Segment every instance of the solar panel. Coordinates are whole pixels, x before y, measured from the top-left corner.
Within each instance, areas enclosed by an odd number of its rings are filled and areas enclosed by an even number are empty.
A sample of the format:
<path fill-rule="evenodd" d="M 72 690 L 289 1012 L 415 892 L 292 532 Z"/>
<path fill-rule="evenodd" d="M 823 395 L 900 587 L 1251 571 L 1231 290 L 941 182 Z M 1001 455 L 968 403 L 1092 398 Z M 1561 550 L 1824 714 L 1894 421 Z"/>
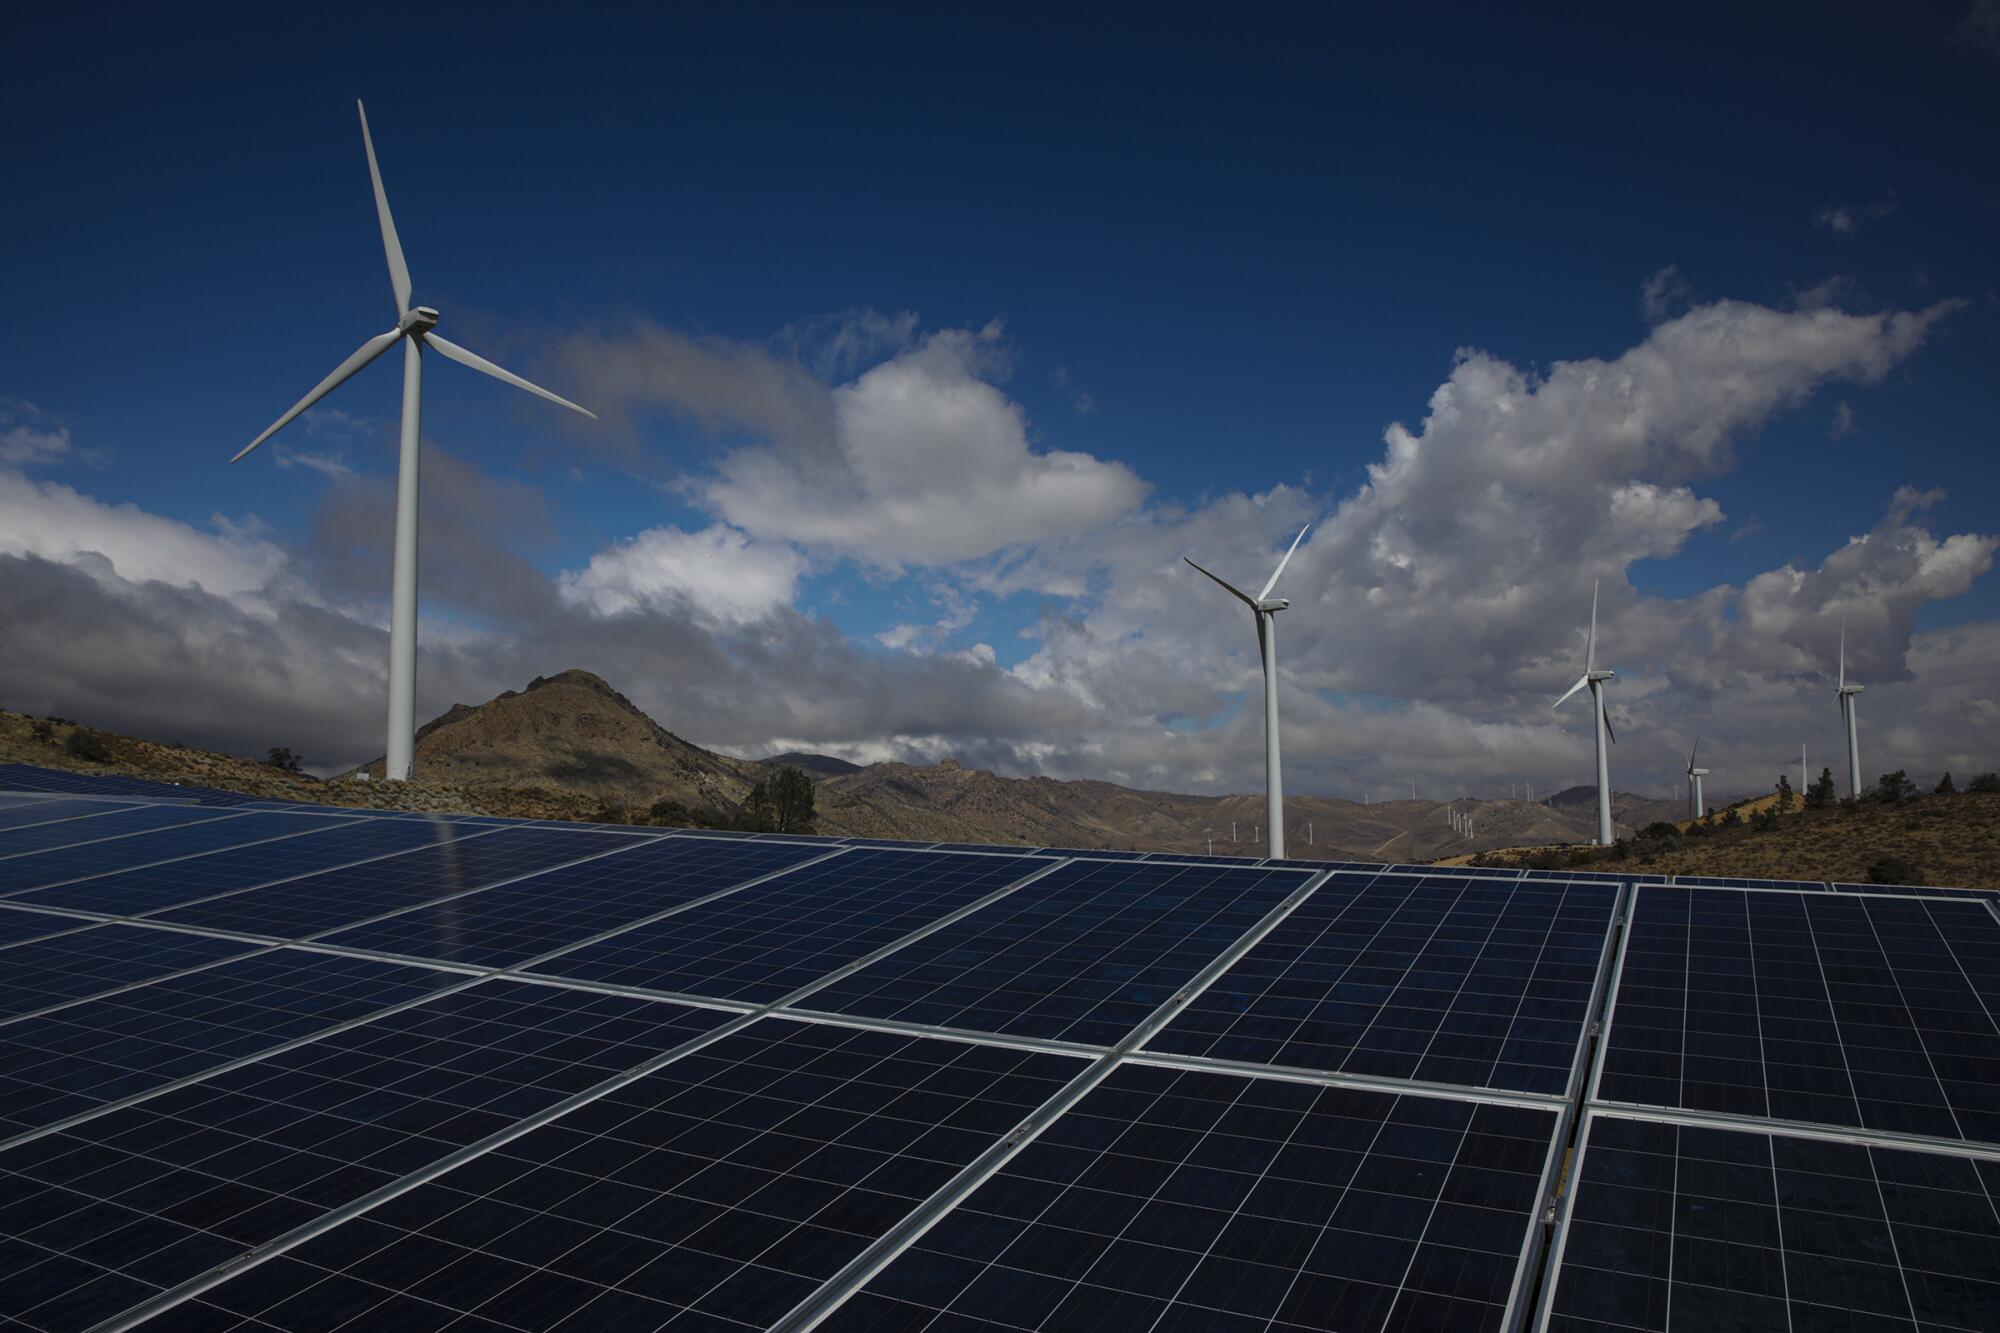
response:
<path fill-rule="evenodd" d="M 9 1310 L 35 1327 L 86 1328 L 350 1202 L 715 1027 L 729 1015 L 663 1003 L 490 980 L 44 1135 L 1 1156 L 9 1184 L 0 1201 L 0 1246 L 12 1242 L 19 1257 L 9 1265 Z"/>
<path fill-rule="evenodd" d="M 1455 872 L 1423 878 L 1336 874 L 1147 1044 L 1150 1050 L 1377 1076 L 1562 1095 L 1573 1080 L 1581 1035 L 1588 1022 L 1618 891 L 1614 885 L 1567 886 L 1463 878 Z"/>
<path fill-rule="evenodd" d="M 1028 848 L 1016 845 L 973 843 L 936 843 L 928 850 L 944 852 L 990 852 L 994 853 L 1040 855 L 1045 854 L 1042 849 Z"/>
<path fill-rule="evenodd" d="M 871 849 L 854 851 L 783 875 L 746 892 L 723 898 L 571 952 L 537 969 L 547 974 L 758 1003 L 773 1001 L 1045 866 L 1035 858 L 953 855 Z"/>
<path fill-rule="evenodd" d="M 1606 1100 L 2000 1143 L 2000 922 L 1982 901 L 1647 886 L 1636 891 L 1596 1094 Z"/>
<path fill-rule="evenodd" d="M 44 850 L 94 842 L 232 817 L 233 811 L 195 806 L 137 806 L 90 802 L 96 813 L 55 821 L 15 827 L 0 831 L 0 857 L 13 858 Z"/>
<path fill-rule="evenodd" d="M 420 907 L 325 937 L 326 944 L 485 966 L 511 966 L 718 891 L 825 854 L 824 849 L 778 844 L 734 843 L 673 837 L 650 841 L 614 855 L 542 873 L 478 894 Z"/>
<path fill-rule="evenodd" d="M 1125 1065 L 1059 1119 L 820 1326 L 827 1329 L 1178 1329 L 1501 1330 L 1521 1299 L 1523 1255 L 1552 1161 L 1555 1111 Z"/>
<path fill-rule="evenodd" d="M 275 814 L 225 812 L 218 818 L 179 827 L 132 833 L 114 839 L 61 847 L 0 859 L 0 891 L 9 894 L 134 867 L 206 853 L 265 840 L 319 832 L 331 826 L 326 820 Z"/>
<path fill-rule="evenodd" d="M 1146 853 L 1131 850 L 1085 849 L 1048 846 L 1038 849 L 1039 854 L 1046 856 L 1075 857 L 1085 857 L 1103 860 L 1141 860 L 1146 857 Z"/>
<path fill-rule="evenodd" d="M 474 830 L 446 823 L 415 823 L 361 820 L 337 822 L 304 834 L 79 880 L 58 886 L 15 894 L 10 902 L 124 916 L 137 916 L 255 886 L 453 840 Z"/>
<path fill-rule="evenodd" d="M 644 1076 L 197 1296 L 186 1308 L 183 1325 L 216 1329 L 356 1321 L 355 1327 L 436 1327 L 461 1314 L 518 1328 L 574 1327 L 580 1329 L 766 1327 L 1082 1069 L 1082 1062 L 1062 1056 L 766 1019 Z"/>
<path fill-rule="evenodd" d="M 0 764 L 0 788 L 11 789 L 142 797 L 152 799 L 194 800 L 204 804 L 224 806 L 246 804 L 255 799 L 239 793 L 201 786 L 164 783 L 113 773 L 82 773 L 18 764 Z"/>
<path fill-rule="evenodd" d="M 0 1017 L 14 1017 L 193 967 L 199 967 L 255 950 L 257 945 L 205 936 L 136 926 L 106 925 L 15 945 L 0 955 Z"/>
<path fill-rule="evenodd" d="M 8 801 L 0 805 L 0 830 L 15 828 L 106 813 L 115 810 L 133 808 L 127 805 L 96 800 L 70 800 L 52 796 Z"/>
<path fill-rule="evenodd" d="M 262 888 L 256 891 L 173 908 L 159 914 L 160 920 L 294 940 L 589 857 L 643 845 L 643 839 L 601 832 L 511 828 L 471 833 L 450 842 L 351 867 L 326 871 Z"/>
<path fill-rule="evenodd" d="M 812 1007 L 832 1012 L 1108 1045 L 1116 1042 L 1310 877 L 1297 872 L 1148 863 L 1080 861 L 1065 865 L 998 902 L 814 994 Z"/>
<path fill-rule="evenodd" d="M 922 840 L 856 837 L 847 837 L 838 839 L 843 845 L 854 846 L 866 846 L 910 850 L 927 849 L 935 844 L 930 840 Z"/>
<path fill-rule="evenodd" d="M 86 919 L 0 907 L 0 949 L 29 940 L 89 927 L 94 924 Z M 5 960 L 0 958 L 0 967 L 4 967 Z"/>
<path fill-rule="evenodd" d="M 463 974 L 286 948 L 257 952 L 216 966 L 105 995 L 41 1015 L 0 1023 L 0 1121 L 13 1131 L 39 1130 L 64 1119 L 359 1017 L 469 981 Z"/>
<path fill-rule="evenodd" d="M 1670 881 L 1677 885 L 1687 885 L 1732 888 L 1766 888 L 1798 891 L 1823 890 L 1828 887 L 1825 883 L 1816 881 L 1784 880 L 1780 879 L 1676 875 Z"/>
<path fill-rule="evenodd" d="M 2000 1328 L 2000 1165 L 1990 1159 L 1720 1127 L 1675 1125 L 1594 1112 L 1588 1118 L 1545 1327 L 1557 1333 L 1684 1329 L 1876 1330 L 1988 1330 Z"/>

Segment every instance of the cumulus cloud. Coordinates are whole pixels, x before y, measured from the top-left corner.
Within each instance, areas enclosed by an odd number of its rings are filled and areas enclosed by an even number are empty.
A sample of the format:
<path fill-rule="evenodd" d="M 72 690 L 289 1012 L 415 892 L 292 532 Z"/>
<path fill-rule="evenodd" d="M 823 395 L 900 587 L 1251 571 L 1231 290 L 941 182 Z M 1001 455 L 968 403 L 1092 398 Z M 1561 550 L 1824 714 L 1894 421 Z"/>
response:
<path fill-rule="evenodd" d="M 757 542 L 739 530 L 718 523 L 693 533 L 674 527 L 655 527 L 593 556 L 586 569 L 562 572 L 558 580 L 564 602 L 601 616 L 625 614 L 644 609 L 669 610 L 684 604 L 709 623 L 746 625 L 792 603 L 798 581 L 808 569 L 804 558 L 786 545 Z"/>
<path fill-rule="evenodd" d="M 1829 204 L 1822 207 L 1815 213 L 1814 224 L 1838 235 L 1851 235 L 1870 223 L 1889 216 L 1898 206 L 1892 194 L 1878 203 L 1867 205 Z"/>
<path fill-rule="evenodd" d="M 0 397 L 0 466 L 23 468 L 81 462 L 95 464 L 103 461 L 103 452 L 81 450 L 74 445 L 69 429 L 29 402 Z"/>
<path fill-rule="evenodd" d="M 1676 265 L 1670 264 L 1651 275 L 1641 286 L 1641 314 L 1648 324 L 1660 323 L 1685 309 L 1691 298 L 1691 288 Z"/>

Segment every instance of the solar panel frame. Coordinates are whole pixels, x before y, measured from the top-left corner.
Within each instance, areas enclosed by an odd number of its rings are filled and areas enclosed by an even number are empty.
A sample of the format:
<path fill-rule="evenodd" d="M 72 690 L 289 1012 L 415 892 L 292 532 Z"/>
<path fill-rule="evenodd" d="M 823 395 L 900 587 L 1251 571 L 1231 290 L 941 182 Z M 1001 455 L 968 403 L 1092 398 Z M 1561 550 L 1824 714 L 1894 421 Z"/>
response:
<path fill-rule="evenodd" d="M 0 950 L 9 949 L 20 943 L 91 928 L 100 923 L 91 920 L 67 915 L 18 909 L 0 903 Z M 0 959 L 0 966 L 4 966 L 4 959 Z"/>
<path fill-rule="evenodd" d="M 49 823 L 89 817 L 114 810 L 133 808 L 133 804 L 89 799 L 66 798 L 52 794 L 22 797 L 0 804 L 0 832 Z"/>
<path fill-rule="evenodd" d="M 1534 880 L 1501 883 L 1457 877 L 1453 870 L 1413 881 L 1335 872 L 1261 942 L 1195 997 L 1144 1048 L 1148 1055 L 1178 1056 L 1216 1067 L 1334 1073 L 1369 1080 L 1575 1098 L 1586 1073 L 1584 1050 L 1609 982 L 1626 889 L 1615 885 L 1567 885 Z M 1502 938 L 1516 905 L 1539 908 L 1522 893 L 1544 895 L 1554 891 L 1547 927 L 1521 980 L 1505 1032 L 1481 1033 L 1489 1025 L 1482 996 L 1510 994 L 1486 988 L 1504 983 L 1513 961 L 1496 957 L 1492 971 L 1480 973 L 1490 948 L 1527 948 Z M 1420 964 L 1435 951 L 1447 961 L 1471 946 L 1459 908 L 1471 915 L 1492 910 L 1491 922 L 1442 1009 L 1423 1003 L 1431 989 L 1419 976 Z M 1572 951 L 1582 944 L 1555 944 L 1575 889 L 1610 894 L 1603 902 L 1576 905 L 1586 917 L 1602 912 L 1586 980 L 1558 975 L 1583 963 L 1549 955 L 1550 946 Z M 1327 1007 L 1352 1012 L 1347 1026 L 1373 1011 L 1338 1065 L 1278 1057 L 1316 1033 L 1325 1036 Z M 1394 1034 L 1422 1029 L 1396 1021 L 1421 1012 L 1438 1020 L 1408 1071 L 1355 1066 L 1358 1055 L 1380 1064 L 1400 1053 Z M 1505 1055 L 1519 1041 L 1522 1050 L 1542 1046 L 1567 1050 L 1559 1077 L 1498 1081 L 1509 1068 L 1531 1068 Z M 1490 1037 L 1493 1060 L 1484 1081 L 1445 1077 L 1452 1064 L 1473 1057 L 1440 1052 L 1428 1074 L 1439 1041 L 1469 1043 Z M 1417 925 L 1438 909 L 1435 896 L 1452 893 L 1426 939 L 1400 947 L 1384 942 L 1406 907 L 1414 910 Z M 1283 1045 L 1267 1060 L 1251 1054 L 1216 1055 L 1217 1045 L 1261 1029 L 1270 1035 L 1251 1040 L 1273 1042 L 1281 1024 L 1291 1024 Z M 1402 965 L 1367 961 L 1388 948 L 1409 958 L 1397 981 L 1368 981 L 1369 975 Z M 1398 891 L 1404 896 L 1370 927 L 1379 894 Z M 1387 991 L 1378 1003 L 1336 996 L 1355 989 Z M 1364 1052 L 1363 1043 L 1382 1024 L 1389 1047 Z M 1565 1003 L 1548 990 L 1581 985 L 1581 992 Z M 1529 1033 L 1568 1024 L 1567 1038 Z M 1396 998 L 1412 987 L 1410 1000 L 1398 1007 Z M 1531 999 L 1543 1012 L 1529 1015 Z M 1560 1003 L 1567 1014 L 1546 1012 Z M 1539 979 L 1545 994 L 1533 996 Z M 1456 1015 L 1459 1031 L 1448 1035 Z"/>
<path fill-rule="evenodd" d="M 1653 1107 L 1792 1126 L 1831 1125 L 1892 1140 L 2000 1143 L 2000 958 L 1960 954 L 1969 937 L 2000 944 L 2000 912 L 1992 903 L 1924 898 L 1653 885 L 1633 889 L 1589 1086 L 1588 1100 L 1609 1109 Z M 1644 980 L 1626 981 L 1637 940 L 1658 921 L 1640 914 L 1680 894 L 1689 910 L 1724 911 L 1732 896 L 1745 904 L 1745 947 L 1754 948 L 1749 913 L 1754 905 L 1775 913 L 1794 903 L 1807 921 L 1816 961 L 1789 963 L 1773 971 L 1774 981 L 1805 986 L 1773 1016 L 1784 1025 L 1775 1039 L 1758 1032 L 1761 1111 L 1743 1094 L 1743 1106 L 1688 1105 L 1685 1074 L 1675 1100 L 1630 1095 L 1645 1089 L 1638 1080 L 1664 1078 L 1611 1068 L 1631 1052 L 1648 1050 L 1627 1034 L 1654 1029 L 1634 1020 Z M 1874 1006 L 1863 1013 L 1888 1022 L 1855 1026 L 1884 1030 L 1879 1044 L 1850 1043 L 1842 1034 L 1841 1006 L 1865 1004 L 1866 984 L 1857 971 L 1876 966 L 1868 957 L 1839 962 L 1832 972 L 1811 915 L 1862 911 L 1881 959 L 1891 959 L 1883 928 L 1917 928 L 1916 944 L 1936 942 L 1949 954 L 1974 1005 L 1957 1000 L 1946 1010 L 1956 1016 L 1932 1029 L 1918 1020 L 1892 960 L 1886 965 L 1900 998 L 1894 1006 Z M 1683 990 L 1727 1017 L 1731 988 L 1714 972 L 1698 992 L 1690 979 Z M 1800 1058 L 1818 1055 L 1819 1063 L 1773 1062 L 1763 1051 L 1771 1039 Z M 1896 1088 L 1926 1093 L 1926 1101 L 1908 1101 L 1874 1093 L 1893 1079 Z M 1922 1071 L 1899 1043 L 1914 1036 Z M 1717 1098 L 1712 1080 L 1698 1085 L 1711 1103 Z M 1934 907 L 1949 909 L 1950 929 L 1938 921 Z M 1910 911 L 1913 907 L 1924 912 L 1928 938 Z M 1866 1054 L 1870 1067 L 1855 1069 L 1854 1052 Z M 1950 1056 L 1950 1078 L 1938 1066 L 1939 1054 Z M 1786 1109 L 1805 1114 L 1773 1114 L 1780 1094 Z M 1772 1069 L 1786 1073 L 1785 1083 L 1773 1085 Z M 1753 1005 L 1762 1006 L 1762 988 L 1752 989 Z M 1717 944 L 1711 941 L 1702 959 L 1713 960 Z M 1832 1041 L 1813 1034 L 1831 1027 Z M 1940 1035 L 1949 1049 L 1933 1050 Z M 1856 1076 L 1869 1075 L 1868 1093 Z M 1740 1059 L 1722 1067 L 1742 1068 Z"/>
<path fill-rule="evenodd" d="M 1670 1326 L 1944 1330 L 2000 1327 L 2000 1152 L 1982 1144 L 1919 1145 L 1874 1135 L 1689 1116 L 1642 1108 L 1588 1106 L 1583 1112 L 1570 1182 L 1559 1205 L 1537 1305 L 1536 1327 L 1549 1333 L 1657 1333 L 1668 1328 L 1674 1290 L 1690 1288 L 1708 1305 L 1690 1320 L 1675 1317 Z M 1615 1322 L 1557 1309 L 1585 1278 L 1571 1283 L 1574 1244 L 1618 1267 L 1589 1270 L 1662 1290 L 1667 1304 L 1628 1297 Z M 1901 1280 L 1895 1287 L 1877 1281 L 1867 1296 L 1903 1297 L 1901 1310 L 1857 1310 L 1851 1281 L 1886 1249 Z M 1693 1208 L 1682 1208 L 1681 1147 L 1690 1133 L 1716 1157 L 1692 1157 L 1702 1168 L 1691 1175 Z M 1678 1233 L 1683 1217 L 1690 1222 L 1691 1269 L 1723 1279 L 1722 1287 L 1679 1281 Z M 1646 1139 L 1664 1140 L 1664 1129 L 1675 1132 L 1672 1170 L 1646 1165 Z M 1852 1164 L 1846 1173 L 1800 1166 L 1816 1154 Z M 1949 1312 L 1925 1319 L 1917 1309 L 1918 1293 L 1941 1300 Z M 1949 1192 L 1965 1195 L 1971 1211 L 1926 1198 Z M 1923 1245 L 1896 1239 L 1896 1210 Z M 1949 1186 L 1954 1164 L 1960 1181 L 1979 1186 L 1978 1195 Z M 1840 1301 L 1810 1301 L 1802 1293 L 1842 1292 Z M 1795 1316 L 1815 1306 L 1826 1314 L 1801 1326 Z M 1977 1301 L 1979 1323 L 1960 1322 L 1969 1301 Z M 1871 1176 L 1865 1184 L 1857 1175 L 1856 1153 L 1864 1156 Z M 1605 1169 L 1607 1155 L 1641 1158 Z M 1789 1265 L 1795 1257 L 1803 1270 L 1795 1288 Z M 1755 1302 L 1731 1304 L 1718 1298 L 1734 1293 Z M 1627 1233 L 1598 1242 L 1595 1229 Z M 1969 1221 L 1980 1224 L 1977 1233 L 1952 1229 Z M 1777 1247 L 1750 1243 L 1776 1233 Z M 1912 1273 L 1933 1275 L 1938 1282 L 1912 1282 Z M 1635 1227 L 1614 1220 L 1623 1214 L 1641 1220 Z M 1660 1253 L 1661 1221 L 1669 1246 Z M 1790 1165 L 1779 1166 L 1781 1144 Z M 1599 1303 L 1616 1299 L 1600 1290 Z"/>

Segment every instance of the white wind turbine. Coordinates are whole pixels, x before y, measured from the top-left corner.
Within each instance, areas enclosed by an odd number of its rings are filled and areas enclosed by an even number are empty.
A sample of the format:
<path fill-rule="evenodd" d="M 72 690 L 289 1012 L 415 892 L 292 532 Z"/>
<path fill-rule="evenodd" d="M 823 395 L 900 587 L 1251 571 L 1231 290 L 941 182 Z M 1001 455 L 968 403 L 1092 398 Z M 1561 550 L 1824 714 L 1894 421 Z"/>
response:
<path fill-rule="evenodd" d="M 434 308 L 410 306 L 411 279 L 390 211 L 363 108 L 356 102 L 398 317 L 398 325 L 364 343 L 295 405 L 229 461 L 238 461 L 399 341 L 405 344 L 399 469 L 391 599 L 390 671 L 385 777 L 395 782 L 410 778 L 414 737 L 414 700 L 417 594 L 417 531 L 422 350 L 427 347 L 455 361 L 589 417 L 595 414 L 494 364 L 433 332 L 440 316 Z"/>
<path fill-rule="evenodd" d="M 1597 669 L 1595 665 L 1595 637 L 1598 589 L 1594 581 L 1592 609 L 1586 649 L 1585 673 L 1551 707 L 1558 707 L 1580 689 L 1588 685 L 1593 705 L 1597 790 L 1598 844 L 1608 846 L 1613 842 L 1610 786 L 1608 772 L 1608 742 L 1616 742 L 1604 706 L 1603 683 L 1615 677 L 1615 672 Z"/>
<path fill-rule="evenodd" d="M 1845 621 L 1843 616 L 1840 640 L 1839 671 L 1836 694 L 1840 704 L 1845 729 L 1851 797 L 1858 801 L 1862 793 L 1858 746 L 1858 726 L 1855 697 L 1864 690 L 1864 686 L 1847 684 L 1845 677 L 1844 656 Z"/>
<path fill-rule="evenodd" d="M 1251 608 L 1256 621 L 1265 687 L 1267 809 L 1270 827 L 1269 855 L 1273 858 L 1285 858 L 1283 798 L 1277 702 L 1277 677 L 1275 653 L 1275 614 L 1289 607 L 1289 599 L 1269 596 L 1310 525 L 1302 529 L 1258 595 L 1252 598 L 1185 556 L 1186 562 Z"/>
<path fill-rule="evenodd" d="M 1691 749 L 1686 772 L 1690 783 L 1690 819 L 1701 819 L 1705 813 L 1701 779 L 1708 774 L 1710 770 L 1695 766 L 1699 743 L 1699 732 Z"/>

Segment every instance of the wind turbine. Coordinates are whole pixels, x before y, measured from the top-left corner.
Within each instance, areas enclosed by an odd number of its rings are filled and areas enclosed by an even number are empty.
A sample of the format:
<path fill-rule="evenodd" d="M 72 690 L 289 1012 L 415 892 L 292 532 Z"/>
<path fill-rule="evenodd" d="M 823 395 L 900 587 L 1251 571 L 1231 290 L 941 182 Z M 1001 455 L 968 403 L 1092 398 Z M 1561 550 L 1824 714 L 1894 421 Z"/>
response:
<path fill-rule="evenodd" d="M 1583 674 L 1551 707 L 1558 707 L 1587 684 L 1592 700 L 1594 716 L 1596 773 L 1597 782 L 1598 844 L 1608 846 L 1613 842 L 1607 742 L 1616 742 L 1604 706 L 1603 683 L 1615 677 L 1615 672 L 1597 669 L 1595 665 L 1595 640 L 1598 588 L 1594 581 L 1592 609 L 1586 649 L 1586 666 Z"/>
<path fill-rule="evenodd" d="M 1696 756 L 1698 752 L 1699 732 L 1691 749 L 1686 772 L 1690 783 L 1691 819 L 1701 819 L 1705 813 L 1701 779 L 1709 773 L 1709 769 L 1696 767 Z"/>
<path fill-rule="evenodd" d="M 1283 796 L 1277 704 L 1277 677 L 1275 653 L 1275 614 L 1289 607 L 1289 599 L 1269 596 L 1310 525 L 1302 529 L 1258 595 L 1252 598 L 1185 556 L 1186 562 L 1251 608 L 1256 621 L 1265 687 L 1267 809 L 1270 828 L 1269 855 L 1273 858 L 1285 858 Z"/>
<path fill-rule="evenodd" d="M 393 329 L 369 339 L 296 404 L 229 461 L 237 462 L 399 341 L 405 344 L 400 450 L 391 599 L 390 669 L 385 778 L 395 782 L 410 777 L 415 726 L 414 716 L 417 592 L 417 532 L 422 350 L 427 347 L 452 360 L 594 419 L 593 413 L 506 370 L 435 333 L 439 317 L 435 308 L 410 306 L 411 278 L 391 215 L 363 107 L 356 102 L 398 319 Z"/>
<path fill-rule="evenodd" d="M 1855 698 L 1865 687 L 1858 685 L 1849 685 L 1845 679 L 1844 654 L 1845 620 L 1843 616 L 1840 641 L 1839 672 L 1836 694 L 1840 704 L 1846 736 L 1851 797 L 1858 801 L 1861 795 L 1861 769 L 1858 750 L 1858 727 Z"/>

